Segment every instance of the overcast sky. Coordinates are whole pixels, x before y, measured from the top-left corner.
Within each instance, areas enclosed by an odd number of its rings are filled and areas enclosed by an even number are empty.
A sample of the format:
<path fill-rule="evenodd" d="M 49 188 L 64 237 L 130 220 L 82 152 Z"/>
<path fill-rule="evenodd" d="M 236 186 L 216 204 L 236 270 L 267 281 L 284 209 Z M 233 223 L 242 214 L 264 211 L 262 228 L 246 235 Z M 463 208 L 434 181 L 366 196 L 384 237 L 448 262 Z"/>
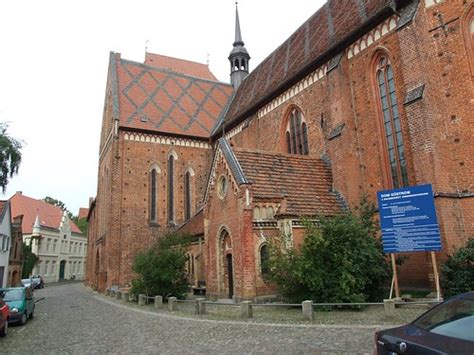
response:
<path fill-rule="evenodd" d="M 219 80 L 229 82 L 229 64 L 227 58 L 232 48 L 235 25 L 235 0 L 192 0 L 156 1 L 88 0 L 76 1 L 30 0 L 22 1 L 6 0 L 0 4 L 0 122 L 10 122 L 10 135 L 24 141 L 23 158 L 19 174 L 12 179 L 3 198 L 8 199 L 17 191 L 23 191 L 24 195 L 39 199 L 49 196 L 63 201 L 73 214 L 77 214 L 79 207 L 88 207 L 88 198 L 96 195 L 97 181 L 98 149 L 109 55 L 109 51 L 120 52 L 125 59 L 143 62 L 147 40 L 149 52 L 205 63 L 209 59 L 210 68 Z M 287 38 L 323 4 L 324 0 L 241 0 L 238 5 L 243 40 L 251 56 L 250 69 L 254 68 Z"/>

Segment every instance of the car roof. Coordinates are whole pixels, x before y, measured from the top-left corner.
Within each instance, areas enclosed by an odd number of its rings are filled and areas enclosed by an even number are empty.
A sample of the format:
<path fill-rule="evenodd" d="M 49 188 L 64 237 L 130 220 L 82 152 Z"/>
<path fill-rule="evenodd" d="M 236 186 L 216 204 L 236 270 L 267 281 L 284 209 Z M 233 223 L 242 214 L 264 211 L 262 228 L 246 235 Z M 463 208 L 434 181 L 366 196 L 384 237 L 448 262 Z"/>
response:
<path fill-rule="evenodd" d="M 9 288 L 0 288 L 0 291 L 18 290 L 22 290 L 26 288 L 24 287 L 11 287 Z"/>
<path fill-rule="evenodd" d="M 451 297 L 451 299 L 457 299 L 455 298 L 464 299 L 474 300 L 474 291 L 471 291 L 467 292 Z"/>

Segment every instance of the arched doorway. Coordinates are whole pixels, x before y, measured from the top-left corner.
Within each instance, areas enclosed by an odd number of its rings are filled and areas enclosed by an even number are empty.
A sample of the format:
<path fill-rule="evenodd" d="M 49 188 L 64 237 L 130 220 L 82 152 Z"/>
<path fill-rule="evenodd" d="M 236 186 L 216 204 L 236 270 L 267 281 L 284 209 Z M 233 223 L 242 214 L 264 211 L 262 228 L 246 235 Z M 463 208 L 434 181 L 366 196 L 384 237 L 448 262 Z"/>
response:
<path fill-rule="evenodd" d="M 219 293 L 224 296 L 224 295 L 229 298 L 232 298 L 234 294 L 233 262 L 232 247 L 232 242 L 231 237 L 227 230 L 223 229 L 220 234 L 219 253 L 219 266 L 220 274 L 219 278 L 220 280 Z"/>
<path fill-rule="evenodd" d="M 94 286 L 96 290 L 97 290 L 99 286 L 99 279 L 100 261 L 100 257 L 98 249 L 96 253 L 95 268 L 95 274 L 94 281 L 95 279 Z"/>
<path fill-rule="evenodd" d="M 65 276 L 65 270 L 66 262 L 67 261 L 63 260 L 60 262 L 59 277 L 59 281 L 64 280 Z"/>
<path fill-rule="evenodd" d="M 226 257 L 227 264 L 226 262 L 227 270 L 227 274 L 228 292 L 228 296 L 231 300 L 232 299 L 234 294 L 233 279 L 233 267 L 232 254 L 227 254 Z"/>

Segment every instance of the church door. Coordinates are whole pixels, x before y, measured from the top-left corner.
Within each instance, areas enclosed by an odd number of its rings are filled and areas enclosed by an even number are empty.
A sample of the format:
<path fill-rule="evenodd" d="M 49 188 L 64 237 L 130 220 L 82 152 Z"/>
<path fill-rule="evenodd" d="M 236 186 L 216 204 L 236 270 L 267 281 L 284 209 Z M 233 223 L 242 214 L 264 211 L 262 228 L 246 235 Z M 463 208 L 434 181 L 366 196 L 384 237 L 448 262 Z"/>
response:
<path fill-rule="evenodd" d="M 233 285 L 233 271 L 232 254 L 229 254 L 226 256 L 227 260 L 227 264 L 228 282 L 229 291 L 228 295 L 231 300 L 234 294 Z"/>
<path fill-rule="evenodd" d="M 59 279 L 60 280 L 64 280 L 65 270 L 66 262 L 67 261 L 63 260 L 60 262 Z"/>

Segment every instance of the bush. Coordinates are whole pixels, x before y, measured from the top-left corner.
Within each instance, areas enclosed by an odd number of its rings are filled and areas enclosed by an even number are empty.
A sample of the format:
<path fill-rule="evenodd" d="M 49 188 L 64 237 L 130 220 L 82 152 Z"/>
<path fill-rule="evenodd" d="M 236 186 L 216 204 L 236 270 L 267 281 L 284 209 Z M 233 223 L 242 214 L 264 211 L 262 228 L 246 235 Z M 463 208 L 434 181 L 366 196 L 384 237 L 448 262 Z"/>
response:
<path fill-rule="evenodd" d="M 185 265 L 187 260 L 186 249 L 192 237 L 186 235 L 172 234 L 168 234 L 160 239 L 152 248 L 136 255 L 132 269 L 138 276 L 132 280 L 131 293 L 136 295 L 143 294 L 150 296 L 162 295 L 165 299 L 170 296 L 183 297 L 187 289 L 188 285 L 186 277 Z"/>
<path fill-rule="evenodd" d="M 448 258 L 442 266 L 442 285 L 445 297 L 453 296 L 463 292 L 472 291 L 474 288 L 474 238 L 470 238 L 464 247 L 460 248 L 451 255 Z"/>
<path fill-rule="evenodd" d="M 271 272 L 270 279 L 276 283 L 282 295 L 292 302 L 300 302 L 307 299 L 316 302 L 364 302 L 378 300 L 382 297 L 383 288 L 387 275 L 387 264 L 380 243 L 376 237 L 376 226 L 373 220 L 374 207 L 364 200 L 355 212 L 349 211 L 334 217 L 322 217 L 318 218 L 320 225 L 316 228 L 313 223 L 305 222 L 306 229 L 304 242 L 300 250 L 291 249 L 287 250 L 275 244 L 271 246 L 270 266 Z"/>

